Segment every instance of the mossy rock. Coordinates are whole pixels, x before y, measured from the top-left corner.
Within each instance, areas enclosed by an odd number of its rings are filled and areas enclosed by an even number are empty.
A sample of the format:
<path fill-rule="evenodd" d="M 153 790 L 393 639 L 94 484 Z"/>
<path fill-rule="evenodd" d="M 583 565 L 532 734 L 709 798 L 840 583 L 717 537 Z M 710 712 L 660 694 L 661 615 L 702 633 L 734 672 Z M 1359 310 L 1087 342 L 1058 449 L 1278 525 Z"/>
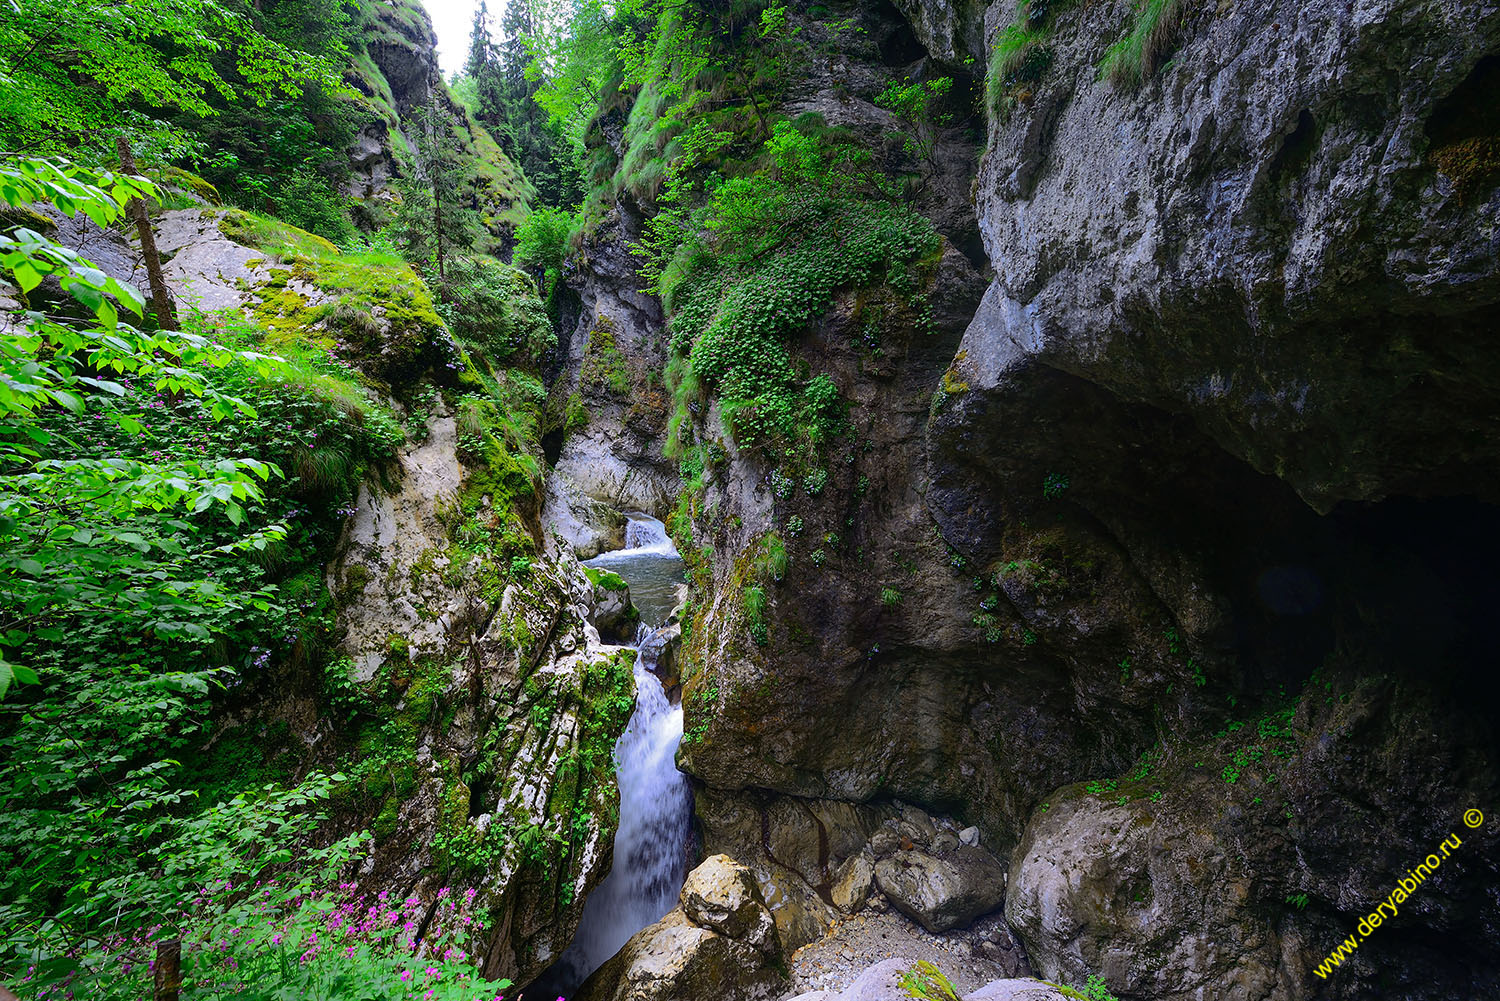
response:
<path fill-rule="evenodd" d="M 1500 184 L 1500 137 L 1470 138 L 1435 148 L 1429 154 L 1432 163 L 1452 181 L 1459 203 L 1466 204 Z"/>
<path fill-rule="evenodd" d="M 56 225 L 51 218 L 27 206 L 18 206 L 0 205 L 0 231 L 6 231 L 18 227 L 30 229 L 44 235 L 49 235 L 56 231 Z"/>
<path fill-rule="evenodd" d="M 161 186 L 172 188 L 192 194 L 205 204 L 217 207 L 222 205 L 222 199 L 216 187 L 202 177 L 175 166 L 165 166 L 156 173 Z"/>
<path fill-rule="evenodd" d="M 273 218 L 239 209 L 228 209 L 221 217 L 218 226 L 221 233 L 232 242 L 284 256 L 297 253 L 317 256 L 337 256 L 341 252 L 334 244 L 325 238 Z"/>

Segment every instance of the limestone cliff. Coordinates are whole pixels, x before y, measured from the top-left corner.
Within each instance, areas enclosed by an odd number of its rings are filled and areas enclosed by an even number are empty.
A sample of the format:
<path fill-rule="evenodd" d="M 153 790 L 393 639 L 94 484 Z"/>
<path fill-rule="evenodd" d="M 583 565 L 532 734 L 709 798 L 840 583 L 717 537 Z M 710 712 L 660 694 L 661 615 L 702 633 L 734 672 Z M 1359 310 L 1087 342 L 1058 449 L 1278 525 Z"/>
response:
<path fill-rule="evenodd" d="M 429 14 L 417 0 L 383 0 L 361 6 L 351 45 L 351 64 L 345 72 L 360 128 L 348 156 L 355 171 L 347 193 L 354 199 L 356 221 L 369 229 L 381 225 L 383 206 L 396 196 L 390 182 L 402 178 L 414 178 L 419 172 L 415 165 L 418 135 L 429 119 L 438 122 L 447 144 L 457 151 L 464 182 L 459 197 L 465 206 L 478 212 L 493 244 L 485 249 L 508 254 L 514 238 L 514 227 L 527 213 L 536 190 L 483 127 L 450 95 L 437 64 L 435 36 Z"/>
<path fill-rule="evenodd" d="M 1312 969 L 1404 871 L 1457 826 L 1464 808 L 1495 801 L 1500 753 L 1486 721 L 1498 706 L 1486 610 L 1494 600 L 1497 369 L 1486 339 L 1500 318 L 1499 171 L 1483 156 L 1500 133 L 1500 11 L 1477 3 L 1175 8 L 1134 66 L 1109 54 L 1140 25 L 1130 4 L 942 3 L 827 7 L 863 26 L 862 39 L 806 66 L 782 110 L 819 111 L 874 138 L 893 125 L 869 99 L 885 80 L 950 73 L 982 108 L 985 148 L 968 185 L 943 178 L 966 158 L 962 129 L 947 134 L 922 207 L 947 241 L 921 274 L 937 310 L 929 323 L 891 307 L 869 323 L 880 289 L 844 289 L 792 347 L 809 370 L 829 373 L 849 405 L 850 430 L 819 479 L 786 482 L 774 460 L 727 440 L 714 406 L 691 416 L 709 457 L 680 511 L 694 545 L 698 594 L 683 660 L 686 736 L 680 763 L 697 777 L 708 846 L 758 855 L 752 830 L 779 831 L 777 812 L 910 800 L 974 823 L 1011 857 L 1007 915 L 1043 975 L 1078 982 L 1101 971 L 1124 998 L 1459 998 L 1494 993 L 1500 977 L 1492 942 L 1499 876 L 1484 833 L 1414 908 L 1324 982 Z M 613 447 L 621 471 L 654 484 L 628 503 L 657 503 L 663 461 L 645 445 L 611 446 L 666 348 L 653 302 L 640 300 L 619 251 L 653 209 L 622 197 L 611 227 L 578 265 L 585 311 L 563 381 L 583 390 L 595 331 L 612 330 L 621 391 L 562 443 L 563 466 Z M 773 883 L 793 867 L 741 857 Z M 811 894 L 828 875 L 815 865 L 802 879 Z M 784 570 L 767 572 L 773 547 L 785 546 Z"/>

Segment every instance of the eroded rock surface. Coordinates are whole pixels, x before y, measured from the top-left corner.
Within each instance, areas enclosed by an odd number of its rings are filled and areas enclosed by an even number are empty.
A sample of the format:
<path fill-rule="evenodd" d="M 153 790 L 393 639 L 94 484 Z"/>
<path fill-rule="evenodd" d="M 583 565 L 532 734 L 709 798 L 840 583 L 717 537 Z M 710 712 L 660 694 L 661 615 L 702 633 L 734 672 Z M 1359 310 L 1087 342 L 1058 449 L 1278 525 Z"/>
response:
<path fill-rule="evenodd" d="M 1100 79 L 1096 61 L 1129 21 L 1115 9 L 1084 8 L 1052 16 L 1050 65 L 1008 115 L 991 119 L 991 144 L 976 185 L 985 243 L 997 275 L 954 368 L 978 389 L 1028 358 L 1081 376 L 1124 398 L 1187 414 L 1233 455 L 1283 479 L 1321 512 L 1346 499 L 1478 490 L 1493 502 L 1498 445 L 1492 433 L 1500 374 L 1487 344 L 1500 301 L 1500 197 L 1493 183 L 1472 192 L 1440 167 L 1440 149 L 1496 129 L 1492 111 L 1500 95 L 1493 51 L 1500 36 L 1500 12 L 1488 4 L 1379 0 L 1352 17 L 1339 3 L 1273 3 L 1188 14 L 1169 68 L 1133 91 Z M 996 3 L 990 26 L 1001 27 L 1008 14 Z"/>
<path fill-rule="evenodd" d="M 682 903 L 661 920 L 633 936 L 618 954 L 593 973 L 575 995 L 574 1001 L 698 1001 L 705 998 L 720 998 L 726 1001 L 757 1001 L 778 996 L 785 981 L 781 945 L 772 919 L 751 873 L 728 857 L 719 854 L 706 860 L 688 876 L 680 898 Z"/>
<path fill-rule="evenodd" d="M 982 848 L 966 846 L 937 854 L 914 851 L 899 851 L 875 864 L 875 877 L 879 887 L 897 908 L 934 933 L 965 925 L 977 917 L 999 907 L 1005 896 L 1005 868 L 999 860 Z"/>

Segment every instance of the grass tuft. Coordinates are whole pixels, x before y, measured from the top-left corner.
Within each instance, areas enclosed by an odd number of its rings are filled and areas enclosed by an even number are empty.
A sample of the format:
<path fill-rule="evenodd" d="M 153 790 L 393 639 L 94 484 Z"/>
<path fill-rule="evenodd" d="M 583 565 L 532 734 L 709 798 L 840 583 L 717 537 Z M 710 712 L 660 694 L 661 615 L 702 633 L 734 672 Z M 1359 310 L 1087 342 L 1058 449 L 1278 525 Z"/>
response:
<path fill-rule="evenodd" d="M 1101 74 L 1116 86 L 1137 87 L 1157 71 L 1177 44 L 1183 19 L 1187 10 L 1185 0 L 1144 0 L 1132 30 L 1108 49 L 1101 64 Z"/>

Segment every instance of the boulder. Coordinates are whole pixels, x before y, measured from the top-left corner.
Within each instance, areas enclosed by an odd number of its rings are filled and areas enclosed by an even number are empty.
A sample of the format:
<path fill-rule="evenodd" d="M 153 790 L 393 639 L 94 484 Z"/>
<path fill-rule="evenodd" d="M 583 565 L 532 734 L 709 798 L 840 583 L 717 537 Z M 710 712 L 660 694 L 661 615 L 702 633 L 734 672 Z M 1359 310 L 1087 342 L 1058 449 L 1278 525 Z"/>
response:
<path fill-rule="evenodd" d="M 850 857 L 836 873 L 830 892 L 830 897 L 834 906 L 843 912 L 853 914 L 863 909 L 868 900 L 873 885 L 874 873 L 873 864 L 867 856 L 861 854 Z"/>
<path fill-rule="evenodd" d="M 966 846 L 940 857 L 917 851 L 899 851 L 875 865 L 875 876 L 880 889 L 900 911 L 917 921 L 930 932 L 937 933 L 965 925 L 977 917 L 998 908 L 1004 900 L 1006 874 L 1004 864 L 983 848 Z"/>
<path fill-rule="evenodd" d="M 960 831 L 958 837 L 961 844 L 968 846 L 976 846 L 980 844 L 980 834 L 979 829 L 975 826 L 970 826 Z"/>
<path fill-rule="evenodd" d="M 791 1001 L 910 1001 L 911 996 L 901 985 L 901 978 L 915 966 L 915 961 L 903 958 L 891 958 L 867 968 L 843 991 L 817 991 L 797 996 Z M 1028 978 L 993 981 L 964 996 L 961 1001 L 1063 1001 L 1070 996 L 1050 984 Z"/>
<path fill-rule="evenodd" d="M 767 905 L 771 911 L 783 949 L 792 951 L 822 938 L 834 920 L 834 912 L 802 878 L 791 870 L 773 863 L 757 864 L 756 875 Z"/>
<path fill-rule="evenodd" d="M 964 996 L 961 1001 L 1060 1001 L 1071 996 L 1063 993 L 1051 984 L 1028 978 L 1026 979 L 1009 979 L 993 981 Z"/>
<path fill-rule="evenodd" d="M 913 961 L 902 958 L 893 958 L 881 962 L 865 970 L 844 990 L 831 996 L 827 1001 L 909 1001 L 910 997 L 900 986 L 900 978 L 914 965 Z"/>
<path fill-rule="evenodd" d="M 699 1001 L 710 998 L 720 1001 L 761 1001 L 779 996 L 785 985 L 784 978 L 759 949 L 693 923 L 679 907 L 658 922 L 635 934 L 618 953 L 590 976 L 574 995 L 573 1001 Z"/>
<path fill-rule="evenodd" d="M 722 853 L 706 860 L 690 873 L 681 892 L 682 910 L 693 922 L 732 938 L 742 940 L 763 952 L 780 952 L 774 922 L 751 871 Z"/>
<path fill-rule="evenodd" d="M 711 998 L 721 1001 L 762 1001 L 782 994 L 786 980 L 781 942 L 752 872 L 726 855 L 712 856 L 689 874 L 682 891 L 679 906 L 631 938 L 617 954 L 592 974 L 576 992 L 572 1001 L 696 1001 Z"/>
<path fill-rule="evenodd" d="M 640 616 L 632 601 L 629 586 L 616 574 L 590 570 L 589 577 L 591 587 L 589 620 L 603 638 L 610 641 L 627 643 L 633 641 Z"/>
<path fill-rule="evenodd" d="M 902 838 L 893 826 L 883 826 L 872 835 L 869 844 L 871 851 L 878 857 L 882 858 L 899 850 Z"/>

